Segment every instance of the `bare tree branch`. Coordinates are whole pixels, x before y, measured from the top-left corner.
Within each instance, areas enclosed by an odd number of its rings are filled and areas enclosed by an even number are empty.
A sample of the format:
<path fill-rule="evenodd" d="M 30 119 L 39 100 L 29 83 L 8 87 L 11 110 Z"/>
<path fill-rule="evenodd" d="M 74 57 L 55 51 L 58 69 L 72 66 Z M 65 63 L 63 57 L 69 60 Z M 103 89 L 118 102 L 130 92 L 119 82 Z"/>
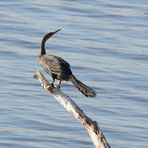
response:
<path fill-rule="evenodd" d="M 106 139 L 98 125 L 96 121 L 94 121 L 87 116 L 77 105 L 71 98 L 62 92 L 60 88 L 56 88 L 52 87 L 48 81 L 45 78 L 39 71 L 36 71 L 34 75 L 34 78 L 38 79 L 41 84 L 41 85 L 46 92 L 60 103 L 68 112 L 84 126 L 87 130 L 95 147 L 96 148 L 110 148 L 110 147 Z"/>

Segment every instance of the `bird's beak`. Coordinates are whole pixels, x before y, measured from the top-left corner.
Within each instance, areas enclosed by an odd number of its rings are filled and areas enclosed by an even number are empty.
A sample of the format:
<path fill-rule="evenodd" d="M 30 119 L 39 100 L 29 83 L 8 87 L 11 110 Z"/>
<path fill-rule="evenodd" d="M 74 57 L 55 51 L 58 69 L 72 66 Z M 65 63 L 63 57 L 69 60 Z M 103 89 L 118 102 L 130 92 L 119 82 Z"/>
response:
<path fill-rule="evenodd" d="M 61 29 L 56 30 L 58 31 L 53 32 L 53 34 L 54 34 L 60 31 Z"/>

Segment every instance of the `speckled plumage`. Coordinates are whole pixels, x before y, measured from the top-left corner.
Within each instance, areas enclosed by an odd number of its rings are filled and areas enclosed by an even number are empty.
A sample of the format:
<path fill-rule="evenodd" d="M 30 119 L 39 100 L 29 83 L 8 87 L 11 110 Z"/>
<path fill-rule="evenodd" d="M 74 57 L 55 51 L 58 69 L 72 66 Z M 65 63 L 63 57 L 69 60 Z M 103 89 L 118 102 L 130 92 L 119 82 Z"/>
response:
<path fill-rule="evenodd" d="M 39 62 L 48 74 L 52 76 L 53 80 L 52 84 L 54 87 L 54 83 L 55 79 L 59 80 L 59 86 L 60 88 L 61 81 L 65 80 L 66 81 L 71 81 L 85 96 L 90 97 L 94 97 L 96 94 L 94 90 L 81 82 L 73 75 L 71 70 L 70 67 L 69 63 L 65 61 L 65 60 L 60 57 L 54 56 L 55 55 L 46 54 L 45 45 L 45 44 L 47 40 L 48 39 L 57 32 L 61 30 L 60 29 L 54 32 L 50 32 L 45 35 L 42 40 L 41 45 L 41 51 L 39 57 Z"/>

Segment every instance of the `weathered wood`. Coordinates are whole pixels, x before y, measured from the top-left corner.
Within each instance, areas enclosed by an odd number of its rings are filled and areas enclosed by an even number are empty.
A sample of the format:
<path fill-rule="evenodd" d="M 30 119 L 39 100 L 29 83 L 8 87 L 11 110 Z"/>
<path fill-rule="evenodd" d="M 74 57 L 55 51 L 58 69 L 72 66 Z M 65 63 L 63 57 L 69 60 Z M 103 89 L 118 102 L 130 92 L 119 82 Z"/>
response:
<path fill-rule="evenodd" d="M 45 78 L 39 71 L 36 71 L 34 75 L 34 78 L 38 79 L 41 84 L 41 85 L 46 92 L 60 103 L 67 111 L 83 125 L 87 130 L 95 147 L 98 148 L 110 148 L 110 147 L 106 139 L 98 125 L 96 121 L 94 121 L 87 116 L 77 105 L 71 98 L 62 92 L 60 88 L 56 88 L 52 87 L 48 81 Z"/>

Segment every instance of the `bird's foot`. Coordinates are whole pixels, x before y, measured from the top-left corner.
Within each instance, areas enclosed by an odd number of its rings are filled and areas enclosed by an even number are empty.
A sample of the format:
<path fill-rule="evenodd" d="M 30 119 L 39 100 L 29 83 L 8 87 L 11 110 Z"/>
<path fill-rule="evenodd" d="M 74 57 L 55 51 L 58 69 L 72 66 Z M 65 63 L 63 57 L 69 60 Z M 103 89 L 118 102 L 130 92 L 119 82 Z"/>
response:
<path fill-rule="evenodd" d="M 50 86 L 54 87 L 54 83 L 51 83 Z"/>
<path fill-rule="evenodd" d="M 47 86 L 46 86 L 48 89 L 53 88 L 55 87 L 51 84 L 47 84 Z"/>
<path fill-rule="evenodd" d="M 44 88 L 42 89 L 50 89 L 55 87 L 51 84 L 45 84 L 47 85 L 42 84 L 40 85 Z"/>
<path fill-rule="evenodd" d="M 56 84 L 55 86 L 56 88 L 60 88 L 60 85 Z"/>
<path fill-rule="evenodd" d="M 60 85 L 55 83 L 51 83 L 51 86 L 55 88 L 60 88 Z"/>

